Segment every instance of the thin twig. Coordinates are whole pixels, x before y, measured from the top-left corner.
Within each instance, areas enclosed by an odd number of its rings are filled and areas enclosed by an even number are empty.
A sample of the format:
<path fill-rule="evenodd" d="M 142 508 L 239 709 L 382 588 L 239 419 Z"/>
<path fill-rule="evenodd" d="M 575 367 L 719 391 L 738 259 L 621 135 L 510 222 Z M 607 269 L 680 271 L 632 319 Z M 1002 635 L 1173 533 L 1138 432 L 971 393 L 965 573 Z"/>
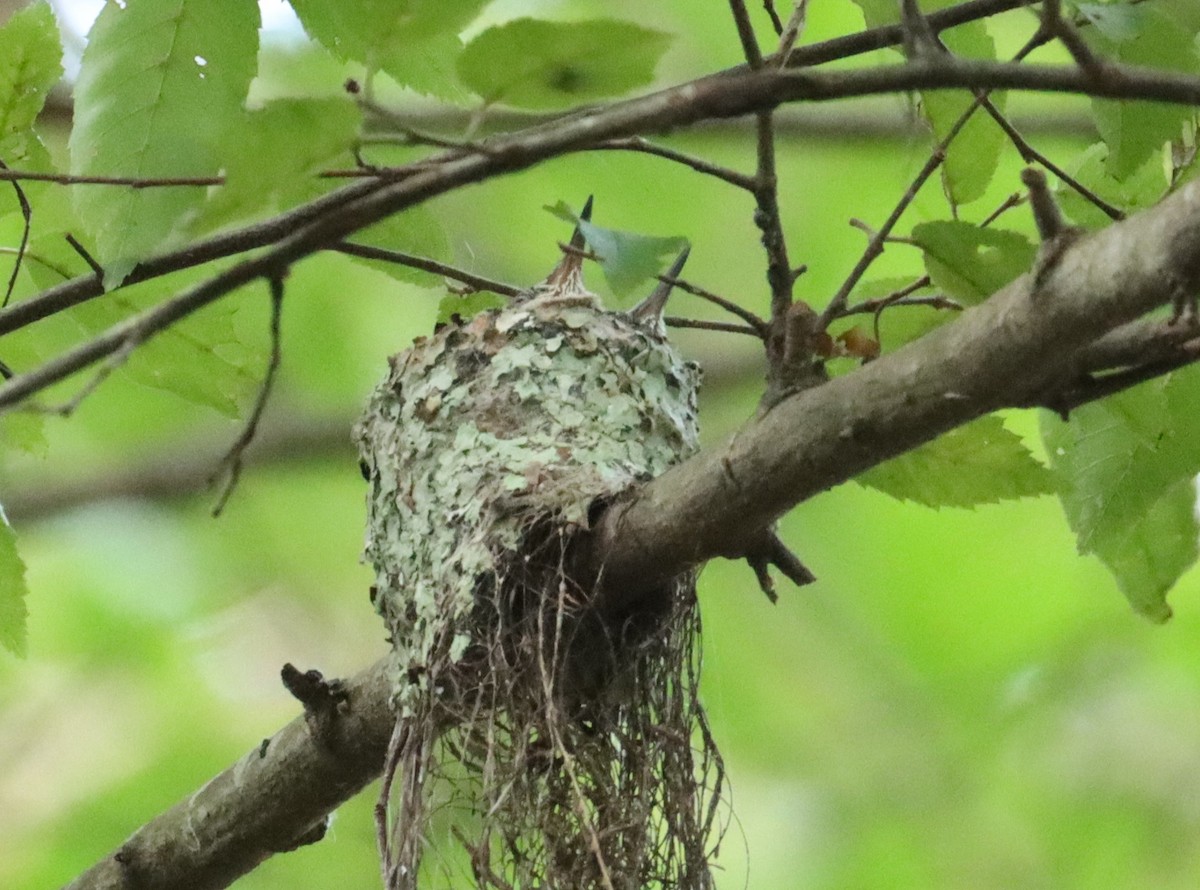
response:
<path fill-rule="evenodd" d="M 698 319 L 693 319 L 675 316 L 665 316 L 663 320 L 668 327 L 682 328 L 743 334 L 749 335 L 761 340 L 763 335 L 753 327 Z"/>
<path fill-rule="evenodd" d="M 12 181 L 12 185 L 22 216 L 22 232 L 19 245 L 16 252 L 13 267 L 7 283 L 3 300 L 0 304 L 0 308 L 6 307 L 11 299 L 28 245 L 31 231 L 32 209 L 25 192 L 19 182 Z M 6 165 L 0 160 L 0 174 L 8 170 Z"/>
<path fill-rule="evenodd" d="M 743 320 L 761 336 L 767 330 L 767 322 L 751 311 L 730 300 L 683 279 L 673 278 L 666 276 L 656 276 L 659 281 L 670 285 L 689 294 L 705 300 L 735 315 Z"/>
<path fill-rule="evenodd" d="M 729 0 L 729 5 L 733 16 L 744 55 L 751 68 L 757 68 L 762 66 L 763 58 L 745 5 L 744 0 Z"/>
<path fill-rule="evenodd" d="M 780 32 L 780 40 L 776 55 L 778 67 L 786 67 L 789 63 L 794 47 L 803 33 L 806 23 L 807 11 L 809 0 L 797 0 L 792 14 L 787 24 Z"/>
<path fill-rule="evenodd" d="M 96 279 L 102 282 L 104 275 L 104 270 L 100 264 L 75 236 L 71 232 L 66 232 L 64 238 L 68 244 L 92 271 Z"/>
<path fill-rule="evenodd" d="M 18 170 L 5 167 L 0 169 L 0 181 L 38 181 L 64 185 L 100 185 L 130 187 L 138 189 L 169 187 L 206 187 L 225 184 L 225 177 L 156 177 L 77 175 Z"/>
<path fill-rule="evenodd" d="M 999 110 L 991 100 L 985 97 L 982 101 L 982 106 L 1005 133 L 1010 141 L 1027 164 L 1038 164 L 1053 173 L 1058 179 L 1108 216 L 1112 221 L 1118 221 L 1127 217 L 1124 212 L 1110 204 L 1080 182 L 1031 145 L 1010 121 L 1004 113 Z"/>
<path fill-rule="evenodd" d="M 608 140 L 589 147 L 588 150 L 618 150 L 645 153 L 677 162 L 697 172 L 712 176 L 751 193 L 755 186 L 753 178 L 732 169 L 720 166 L 699 158 L 651 142 L 639 136 Z"/>
<path fill-rule="evenodd" d="M 211 512 L 213 517 L 218 517 L 224 509 L 240 478 L 246 449 L 253 440 L 273 387 L 282 356 L 281 341 L 281 321 L 284 287 L 282 275 L 269 277 L 271 308 L 269 327 L 271 345 L 268 363 L 255 403 L 241 432 L 220 463 L 226 471 L 225 483 Z"/>
<path fill-rule="evenodd" d="M 330 248 L 335 251 L 356 257 L 392 263 L 416 269 L 464 283 L 474 290 L 491 292 L 511 297 L 521 293 L 521 289 L 512 285 L 492 280 L 429 258 L 414 255 L 399 251 L 389 250 L 368 245 L 363 245 L 341 240 Z"/>
<path fill-rule="evenodd" d="M 819 328 L 826 329 L 831 321 L 843 313 L 850 294 L 874 261 L 883 251 L 884 245 L 901 217 L 923 186 L 944 161 L 949 146 L 987 99 L 988 90 L 976 92 L 974 101 L 958 118 L 941 141 L 937 145 L 885 222 L 870 240 L 864 252 L 821 315 L 819 321 Z M 1015 55 L 1014 62 L 1019 62 L 1044 41 L 1044 37 L 1040 29 Z M 958 61 L 948 56 L 944 64 L 954 64 Z"/>
<path fill-rule="evenodd" d="M 771 21 L 777 35 L 782 35 L 784 31 L 784 26 L 774 6 L 773 0 L 763 0 L 763 6 Z"/>

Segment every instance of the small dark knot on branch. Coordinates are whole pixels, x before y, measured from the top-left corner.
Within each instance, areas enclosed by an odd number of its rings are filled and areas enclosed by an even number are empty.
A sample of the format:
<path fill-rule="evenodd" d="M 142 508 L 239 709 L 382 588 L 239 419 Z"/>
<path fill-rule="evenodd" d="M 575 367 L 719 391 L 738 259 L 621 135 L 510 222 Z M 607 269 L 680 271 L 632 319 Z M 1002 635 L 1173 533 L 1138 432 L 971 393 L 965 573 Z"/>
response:
<path fill-rule="evenodd" d="M 281 677 L 284 687 L 303 704 L 305 717 L 310 734 L 316 743 L 327 750 L 332 750 L 335 746 L 336 737 L 335 732 L 337 718 L 351 707 L 349 692 L 343 680 L 326 681 L 320 671 L 313 669 L 303 673 L 288 662 L 281 670 Z"/>

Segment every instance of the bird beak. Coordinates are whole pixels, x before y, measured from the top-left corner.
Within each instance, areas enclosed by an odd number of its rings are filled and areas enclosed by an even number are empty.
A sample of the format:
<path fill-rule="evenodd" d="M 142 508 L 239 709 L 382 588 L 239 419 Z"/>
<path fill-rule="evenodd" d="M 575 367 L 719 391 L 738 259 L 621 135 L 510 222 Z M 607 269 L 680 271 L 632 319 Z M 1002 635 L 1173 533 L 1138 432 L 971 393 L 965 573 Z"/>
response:
<path fill-rule="evenodd" d="M 570 249 L 566 251 L 558 264 L 545 279 L 544 286 L 551 289 L 560 289 L 568 282 L 580 276 L 581 272 L 586 241 L 581 226 L 577 224 L 568 245 Z M 593 204 L 593 196 L 589 195 L 578 218 L 582 222 L 590 222 Z"/>
<path fill-rule="evenodd" d="M 629 311 L 628 315 L 633 319 L 642 323 L 657 326 L 662 326 L 662 316 L 673 285 L 666 282 L 660 282 L 653 292 L 639 304 Z M 664 276 L 669 279 L 674 279 L 678 277 L 689 255 L 690 247 L 685 247 L 681 252 Z"/>

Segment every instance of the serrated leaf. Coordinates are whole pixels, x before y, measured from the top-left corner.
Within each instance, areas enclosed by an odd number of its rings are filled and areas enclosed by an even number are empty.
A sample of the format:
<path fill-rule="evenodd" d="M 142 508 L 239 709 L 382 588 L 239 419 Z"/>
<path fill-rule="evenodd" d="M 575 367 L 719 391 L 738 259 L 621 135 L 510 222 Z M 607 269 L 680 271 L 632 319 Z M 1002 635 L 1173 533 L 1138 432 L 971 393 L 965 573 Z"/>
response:
<path fill-rule="evenodd" d="M 488 0 L 332 0 L 291 0 L 291 4 L 307 33 L 341 59 L 360 63 L 372 71 L 383 70 L 401 84 L 421 92 L 445 98 L 455 98 L 457 92 L 453 63 L 463 48 L 458 35 L 478 14 Z"/>
<path fill-rule="evenodd" d="M 1024 235 L 1006 230 L 983 228 L 961 221 L 938 221 L 916 225 L 912 232 L 912 238 L 924 251 L 926 268 L 933 282 L 950 296 L 968 305 L 977 304 L 1031 268 L 1036 257 L 1036 248 Z"/>
<path fill-rule="evenodd" d="M 225 173 L 225 184 L 214 192 L 191 228 L 193 232 L 202 232 L 237 219 L 266 215 L 276 209 L 293 206 L 311 198 L 323 190 L 314 175 L 339 156 L 347 155 L 356 138 L 361 119 L 361 111 L 349 99 L 321 98 L 289 98 L 273 100 L 256 109 L 242 112 L 237 122 L 228 128 L 219 151 Z"/>
<path fill-rule="evenodd" d="M 1109 150 L 1106 160 L 1106 171 L 1117 180 L 1123 180 L 1159 151 L 1163 144 L 1179 136 L 1183 124 L 1193 116 L 1194 110 L 1186 106 L 1140 101 L 1122 101 L 1094 99 L 1091 104 L 1097 127 Z M 1112 39 L 1098 29 L 1084 29 L 1085 38 L 1097 52 L 1113 62 L 1140 65 L 1192 74 L 1200 73 L 1200 52 L 1196 45 L 1196 31 L 1183 17 L 1173 15 L 1167 10 L 1148 5 L 1139 13 L 1137 34 L 1123 39 Z"/>
<path fill-rule="evenodd" d="M 219 143 L 226 128 L 237 118 L 256 68 L 258 5 L 252 0 L 130 0 L 107 3 L 92 27 L 75 88 L 74 125 L 70 138 L 71 172 L 78 175 L 161 177 L 209 177 L 219 170 Z M 105 269 L 105 287 L 117 286 L 138 261 L 174 242 L 182 219 L 204 201 L 205 189 L 176 187 L 135 189 L 98 187 L 74 190 L 75 207 L 86 232 L 89 249 Z"/>
<path fill-rule="evenodd" d="M 669 34 L 622 21 L 604 19 L 570 22 L 554 22 L 524 18 L 491 28 L 476 36 L 459 57 L 457 69 L 462 81 L 487 101 L 532 108 L 554 108 L 623 94 L 652 81 L 657 63 L 671 41 Z"/>
<path fill-rule="evenodd" d="M 1200 373 L 1191 368 L 1075 410 L 1067 424 L 1046 413 L 1042 416 L 1042 433 L 1053 469 L 1062 481 L 1060 489 L 1063 508 L 1081 553 L 1095 553 L 1109 566 L 1139 612 L 1156 615 L 1153 603 L 1191 562 L 1195 540 L 1186 548 L 1178 541 L 1155 542 L 1146 536 L 1149 529 L 1175 529 L 1175 537 L 1182 533 L 1178 501 L 1159 506 L 1164 499 L 1183 497 L 1173 491 L 1182 484 L 1190 485 L 1200 468 L 1200 420 L 1195 409 L 1200 397 Z"/>
<path fill-rule="evenodd" d="M 424 207 L 414 207 L 389 217 L 358 232 L 349 240 L 356 243 L 435 259 L 449 255 L 450 247 L 443 227 L 433 214 Z M 441 285 L 442 280 L 440 276 L 397 263 L 354 257 L 357 262 L 363 263 L 400 281 L 425 286 Z"/>
<path fill-rule="evenodd" d="M 1179 578 L 1197 560 L 1200 529 L 1196 520 L 1196 491 L 1191 479 L 1180 481 L 1149 508 L 1148 512 L 1125 528 L 1121 535 L 1096 542 L 1095 553 L 1114 575 L 1119 588 L 1136 611 L 1153 621 L 1161 623 L 1169 619 L 1172 613 L 1166 601 L 1167 594 Z"/>
<path fill-rule="evenodd" d="M 0 646 L 17 656 L 25 657 L 27 648 L 27 621 L 25 567 L 17 551 L 14 533 L 0 507 Z"/>
<path fill-rule="evenodd" d="M 628 296 L 634 289 L 652 282 L 665 267 L 667 258 L 671 258 L 688 245 L 687 239 L 680 236 L 650 236 L 602 227 L 578 218 L 562 201 L 544 208 L 559 218 L 578 225 L 583 233 L 589 250 L 599 259 L 603 273 L 614 293 L 620 297 Z"/>
<path fill-rule="evenodd" d="M 1096 143 L 1083 152 L 1072 164 L 1072 176 L 1084 187 L 1109 204 L 1129 214 L 1148 208 L 1158 203 L 1169 188 L 1167 176 L 1159 157 L 1152 156 L 1121 181 L 1109 175 L 1105 159 L 1110 151 L 1104 143 Z M 1074 223 L 1090 228 L 1100 228 L 1112 223 L 1111 218 L 1093 203 L 1068 186 L 1060 185 L 1056 190 L 1057 200 L 1065 215 Z"/>
<path fill-rule="evenodd" d="M 241 406 L 258 385 L 262 364 L 261 358 L 239 340 L 234 324 L 238 301 L 228 299 L 193 314 L 139 345 L 117 371 L 144 385 L 173 393 L 192 403 L 209 406 L 229 417 L 239 417 Z M 206 267 L 138 284 L 74 306 L 64 313 L 87 334 L 96 334 L 134 314 L 178 294 L 181 290 L 213 273 L 212 265 Z M 38 246 L 68 268 L 74 268 L 71 257 L 55 252 L 56 245 L 49 243 Z"/>
<path fill-rule="evenodd" d="M 48 92 L 62 75 L 60 39 L 53 13 L 48 4 L 39 2 L 17 12 L 0 29 L 0 158 L 11 166 L 17 163 L 13 153 L 23 153 L 34 122 L 43 107 Z"/>
<path fill-rule="evenodd" d="M 1029 451 L 1018 436 L 1005 428 L 999 416 L 985 416 L 971 423 L 947 432 L 935 440 L 877 466 L 856 477 L 856 481 L 901 500 L 910 500 L 932 507 L 969 507 L 1011 499 L 1045 494 L 1054 490 L 1053 476 Z"/>
<path fill-rule="evenodd" d="M 458 316 L 464 322 L 484 311 L 492 309 L 502 308 L 507 304 L 507 300 L 501 295 L 488 292 L 476 292 L 463 295 L 459 294 L 446 294 L 439 302 L 437 317 L 437 323 L 442 324 L 451 322 L 454 316 Z"/>
<path fill-rule="evenodd" d="M 943 187 L 952 205 L 967 204 L 983 196 L 997 168 L 1001 152 L 1007 143 L 1008 137 L 991 116 L 983 110 L 977 110 L 949 143 L 941 171 Z M 947 137 L 959 119 L 974 104 L 974 96 L 966 91 L 923 91 L 921 99 L 922 111 L 939 143 Z M 973 59 L 995 60 L 996 56 L 994 43 L 983 22 L 973 22 L 944 32 L 941 37 L 948 49 L 956 55 Z M 1008 95 L 1001 90 L 989 94 L 989 100 L 1003 114 Z"/>

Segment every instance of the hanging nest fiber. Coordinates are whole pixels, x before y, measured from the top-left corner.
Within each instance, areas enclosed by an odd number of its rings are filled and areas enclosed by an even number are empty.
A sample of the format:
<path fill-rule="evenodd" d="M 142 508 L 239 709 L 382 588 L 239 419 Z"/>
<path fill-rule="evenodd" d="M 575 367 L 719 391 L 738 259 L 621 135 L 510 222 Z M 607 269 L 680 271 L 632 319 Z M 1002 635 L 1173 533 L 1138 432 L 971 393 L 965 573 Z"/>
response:
<path fill-rule="evenodd" d="M 379 831 L 385 887 L 404 890 L 440 881 L 483 888 L 711 888 L 709 865 L 717 840 L 722 767 L 697 698 L 699 621 L 693 575 L 680 576 L 619 611 L 608 608 L 570 569 L 571 542 L 600 510 L 695 451 L 698 371 L 667 344 L 659 315 L 665 292 L 649 313 L 607 313 L 581 284 L 579 255 L 569 252 L 549 278 L 505 307 L 439 330 L 391 359 L 389 376 L 376 390 L 356 431 L 370 490 L 366 554 L 377 570 L 375 601 L 391 635 L 398 719 L 385 776 Z"/>

